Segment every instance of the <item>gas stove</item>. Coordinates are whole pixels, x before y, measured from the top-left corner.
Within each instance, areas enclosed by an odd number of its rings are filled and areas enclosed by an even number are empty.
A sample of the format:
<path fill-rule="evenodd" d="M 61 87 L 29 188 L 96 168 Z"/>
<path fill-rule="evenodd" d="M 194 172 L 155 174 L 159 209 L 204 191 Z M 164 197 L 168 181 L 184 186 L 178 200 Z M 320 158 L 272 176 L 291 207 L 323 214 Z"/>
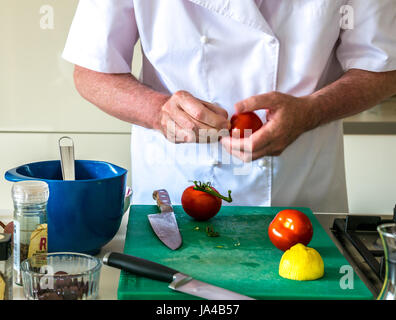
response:
<path fill-rule="evenodd" d="M 395 207 L 393 216 L 348 215 L 341 217 L 333 217 L 333 222 L 329 229 L 334 241 L 339 248 L 341 252 L 354 268 L 357 274 L 372 292 L 375 297 L 378 295 L 382 288 L 385 275 L 385 263 L 384 252 L 381 240 L 376 227 L 385 223 L 396 223 L 396 207 Z"/>

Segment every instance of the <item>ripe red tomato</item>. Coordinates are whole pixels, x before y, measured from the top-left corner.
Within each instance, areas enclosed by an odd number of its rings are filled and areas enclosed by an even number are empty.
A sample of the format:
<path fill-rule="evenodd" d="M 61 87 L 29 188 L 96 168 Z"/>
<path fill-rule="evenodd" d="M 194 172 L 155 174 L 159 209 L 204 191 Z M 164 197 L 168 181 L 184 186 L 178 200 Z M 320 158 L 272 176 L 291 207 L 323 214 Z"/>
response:
<path fill-rule="evenodd" d="M 305 245 L 308 245 L 312 238 L 313 234 L 313 229 L 312 224 L 308 217 L 304 213 L 297 210 L 291 209 L 287 209 L 279 212 L 270 224 L 268 230 L 269 237 L 272 243 L 280 250 L 285 251 L 296 244 L 301 243 Z"/>
<path fill-rule="evenodd" d="M 230 132 L 231 138 L 234 134 L 234 136 L 242 138 L 245 138 L 245 133 L 244 130 L 249 129 L 251 129 L 253 133 L 258 130 L 262 127 L 263 123 L 259 117 L 253 112 L 248 112 L 244 113 L 234 114 L 231 119 L 231 127 Z M 249 136 L 247 135 L 246 135 L 247 138 Z M 239 134 L 238 132 L 239 129 Z"/>
<path fill-rule="evenodd" d="M 194 186 L 190 186 L 183 192 L 181 200 L 182 206 L 185 212 L 190 216 L 195 219 L 199 221 L 204 221 L 208 220 L 216 215 L 219 211 L 222 205 L 222 199 L 210 194 L 203 191 L 194 190 Z M 212 187 L 216 192 L 218 191 Z"/>

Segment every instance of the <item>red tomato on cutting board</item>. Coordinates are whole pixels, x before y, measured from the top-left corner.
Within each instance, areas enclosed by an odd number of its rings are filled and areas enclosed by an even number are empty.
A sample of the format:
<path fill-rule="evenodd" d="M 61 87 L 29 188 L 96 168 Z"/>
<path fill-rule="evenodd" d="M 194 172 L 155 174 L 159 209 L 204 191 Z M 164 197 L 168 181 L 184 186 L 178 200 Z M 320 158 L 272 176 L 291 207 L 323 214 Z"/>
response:
<path fill-rule="evenodd" d="M 231 126 L 230 133 L 231 137 L 233 136 L 243 138 L 248 137 L 248 135 L 245 136 L 245 131 L 243 130 L 251 129 L 253 133 L 260 129 L 263 125 L 263 123 L 256 113 L 252 112 L 248 112 L 244 113 L 234 114 L 231 119 Z"/>
<path fill-rule="evenodd" d="M 207 193 L 203 191 L 194 190 L 194 186 L 190 186 L 183 192 L 181 200 L 182 206 L 185 212 L 190 216 L 195 219 L 199 221 L 204 221 L 208 220 L 213 217 L 219 212 L 222 205 L 222 199 Z M 213 190 L 217 191 L 214 187 Z"/>
<path fill-rule="evenodd" d="M 285 209 L 278 213 L 270 224 L 268 230 L 268 234 L 271 241 L 277 248 L 283 251 L 287 250 L 296 244 L 301 243 L 305 245 L 308 245 L 312 238 L 313 234 L 313 229 L 312 224 L 308 217 L 302 212 L 294 209 Z"/>

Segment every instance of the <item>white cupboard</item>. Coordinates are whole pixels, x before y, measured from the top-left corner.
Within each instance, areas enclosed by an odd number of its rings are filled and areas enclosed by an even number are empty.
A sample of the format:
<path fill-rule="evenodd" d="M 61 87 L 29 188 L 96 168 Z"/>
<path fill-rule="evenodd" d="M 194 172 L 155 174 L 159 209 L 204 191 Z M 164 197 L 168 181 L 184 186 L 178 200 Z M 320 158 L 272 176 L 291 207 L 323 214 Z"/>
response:
<path fill-rule="evenodd" d="M 396 135 L 344 135 L 346 172 L 349 203 L 350 213 L 391 214 L 396 204 Z"/>

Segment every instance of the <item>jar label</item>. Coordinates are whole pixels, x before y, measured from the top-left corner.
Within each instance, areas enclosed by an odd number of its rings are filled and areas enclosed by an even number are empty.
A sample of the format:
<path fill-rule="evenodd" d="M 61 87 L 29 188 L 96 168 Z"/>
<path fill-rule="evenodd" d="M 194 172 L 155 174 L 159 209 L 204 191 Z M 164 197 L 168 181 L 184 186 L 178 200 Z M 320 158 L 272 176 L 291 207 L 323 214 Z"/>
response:
<path fill-rule="evenodd" d="M 48 237 L 47 232 L 47 224 L 40 224 L 31 234 L 28 253 L 28 258 L 35 257 L 32 262 L 32 264 L 34 263 L 36 268 L 46 264 L 46 258 L 43 254 L 47 253 L 48 249 L 47 248 L 47 241 Z"/>

